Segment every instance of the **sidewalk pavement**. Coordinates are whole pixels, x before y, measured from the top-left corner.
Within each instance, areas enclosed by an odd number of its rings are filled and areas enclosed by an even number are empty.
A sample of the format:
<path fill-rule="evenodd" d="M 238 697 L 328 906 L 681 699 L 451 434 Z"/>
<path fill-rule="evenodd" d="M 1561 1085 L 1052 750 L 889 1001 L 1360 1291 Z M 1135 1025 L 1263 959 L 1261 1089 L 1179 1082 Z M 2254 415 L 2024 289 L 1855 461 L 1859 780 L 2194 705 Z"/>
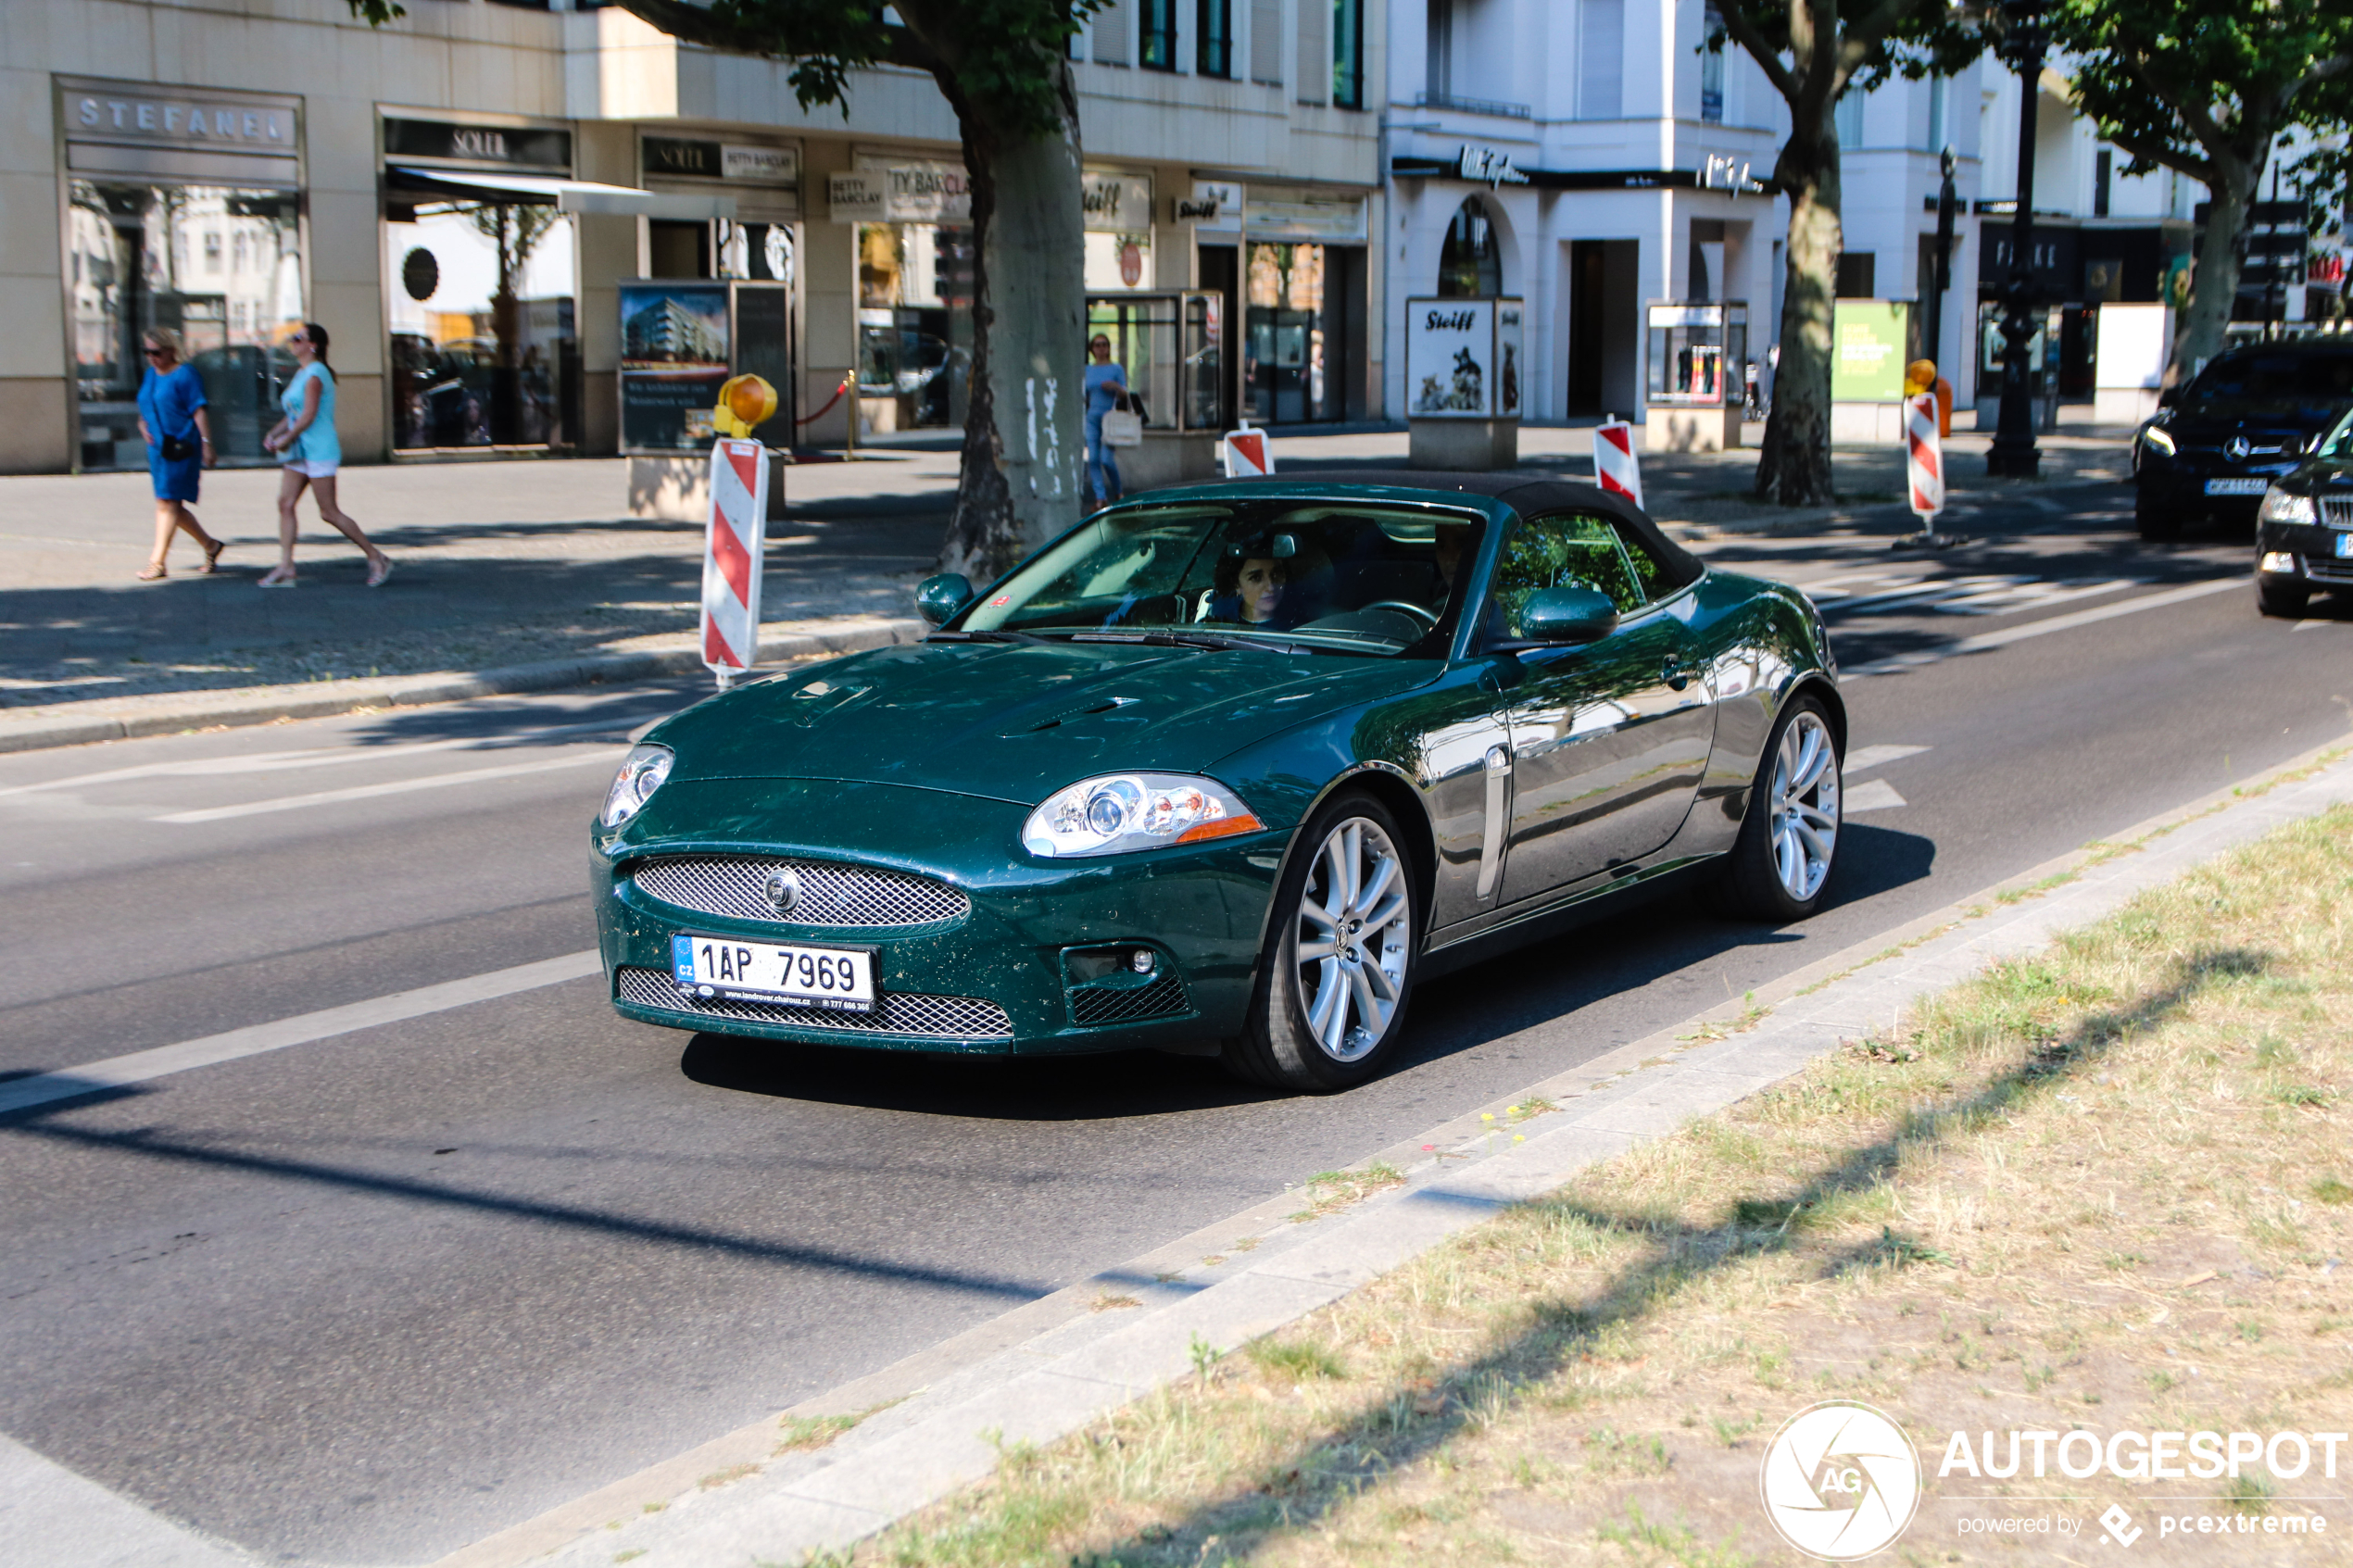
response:
<path fill-rule="evenodd" d="M 217 470 L 206 475 L 199 517 L 230 546 L 216 577 L 190 576 L 199 557 L 186 539 L 174 543 L 171 577 L 152 585 L 132 581 L 150 546 L 152 505 L 145 474 L 0 477 L 0 751 L 693 671 L 701 525 L 623 519 L 624 466 L 618 458 L 378 466 L 346 470 L 341 500 L 398 567 L 384 589 L 366 590 L 361 557 L 305 507 L 294 590 L 260 592 L 254 580 L 276 559 L 275 470 Z M 763 594 L 763 660 L 841 652 L 919 636 L 912 589 L 931 570 L 953 500 L 959 452 L 900 446 L 785 470 L 788 516 L 770 524 Z M 1746 495 L 1755 453 L 1646 455 L 1642 465 L 1649 509 L 1690 533 L 1908 530 L 1900 450 L 1843 448 L 1833 458 L 1843 505 L 1810 512 L 1762 508 Z M 1983 435 L 1957 433 L 1948 448 L 1957 505 L 2121 480 L 2127 473 L 2122 432 L 2045 436 L 2045 478 L 2026 485 L 1982 479 Z M 1404 432 L 1276 436 L 1282 471 L 1316 472 L 1405 462 Z M 1522 470 L 1591 477 L 1591 430 L 1532 426 L 1521 433 Z"/>

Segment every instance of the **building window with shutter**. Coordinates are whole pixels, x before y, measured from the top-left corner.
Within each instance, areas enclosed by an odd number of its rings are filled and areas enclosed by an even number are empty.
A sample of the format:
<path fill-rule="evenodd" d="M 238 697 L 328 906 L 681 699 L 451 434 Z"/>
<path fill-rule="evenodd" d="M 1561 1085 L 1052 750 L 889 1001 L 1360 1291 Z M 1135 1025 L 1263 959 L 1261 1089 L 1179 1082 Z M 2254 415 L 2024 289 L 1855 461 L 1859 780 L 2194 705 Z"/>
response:
<path fill-rule="evenodd" d="M 1725 94 L 1726 51 L 1730 48 L 1720 11 L 1714 3 L 1705 6 L 1703 16 L 1703 48 L 1700 56 L 1700 118 L 1704 123 L 1722 123 L 1725 118 Z"/>
<path fill-rule="evenodd" d="M 1624 0 L 1581 0 L 1579 36 L 1579 118 L 1586 119 L 1617 119 L 1622 115 Z"/>
<path fill-rule="evenodd" d="M 1298 15 L 1299 101 L 1309 105 L 1327 102 L 1331 82 L 1324 64 L 1331 58 L 1331 44 L 1327 31 L 1332 19 L 1322 0 L 1301 0 Z"/>
<path fill-rule="evenodd" d="M 1278 86 L 1284 82 L 1282 53 L 1282 0 L 1252 0 L 1251 22 L 1250 72 L 1252 82 Z"/>
<path fill-rule="evenodd" d="M 1113 0 L 1093 14 L 1088 31 L 1091 36 L 1092 56 L 1094 62 L 1125 67 L 1130 63 L 1128 0 Z"/>
<path fill-rule="evenodd" d="M 1233 47 L 1230 9 L 1232 0 L 1196 0 L 1196 73 L 1202 76 L 1224 79 L 1232 77 Z"/>
<path fill-rule="evenodd" d="M 1361 109 L 1364 106 L 1363 32 L 1363 0 L 1331 0 L 1332 104 L 1345 108 Z M 1316 4 L 1319 0 L 1302 0 L 1302 4 Z"/>

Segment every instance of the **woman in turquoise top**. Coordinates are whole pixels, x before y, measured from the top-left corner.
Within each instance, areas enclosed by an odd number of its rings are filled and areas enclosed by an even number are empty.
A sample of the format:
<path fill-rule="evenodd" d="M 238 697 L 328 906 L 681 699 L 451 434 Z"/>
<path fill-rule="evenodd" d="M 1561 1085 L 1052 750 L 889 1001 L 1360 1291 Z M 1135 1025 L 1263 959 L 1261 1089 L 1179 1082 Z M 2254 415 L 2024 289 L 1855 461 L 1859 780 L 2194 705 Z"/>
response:
<path fill-rule="evenodd" d="M 308 323 L 286 342 L 299 363 L 281 399 L 285 417 L 264 439 L 266 448 L 284 455 L 279 505 L 282 559 L 259 583 L 264 587 L 289 587 L 297 580 L 293 556 L 297 528 L 296 506 L 306 486 L 313 491 L 322 518 L 361 548 L 370 561 L 367 586 L 379 587 L 392 572 L 393 562 L 336 504 L 336 487 L 341 454 L 334 420 L 335 381 L 327 360 L 328 332 L 318 323 Z"/>

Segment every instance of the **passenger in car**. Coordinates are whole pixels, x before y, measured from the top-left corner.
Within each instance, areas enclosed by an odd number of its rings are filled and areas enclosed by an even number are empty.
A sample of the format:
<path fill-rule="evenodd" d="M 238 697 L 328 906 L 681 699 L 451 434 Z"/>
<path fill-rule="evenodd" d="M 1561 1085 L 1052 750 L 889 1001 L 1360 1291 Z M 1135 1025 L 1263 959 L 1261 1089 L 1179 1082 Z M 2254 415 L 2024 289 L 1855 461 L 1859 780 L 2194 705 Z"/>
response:
<path fill-rule="evenodd" d="M 1241 623 L 1289 627 L 1296 622 L 1282 614 L 1284 592 L 1290 578 L 1288 562 L 1265 556 L 1228 557 L 1219 560 L 1206 619 Z"/>

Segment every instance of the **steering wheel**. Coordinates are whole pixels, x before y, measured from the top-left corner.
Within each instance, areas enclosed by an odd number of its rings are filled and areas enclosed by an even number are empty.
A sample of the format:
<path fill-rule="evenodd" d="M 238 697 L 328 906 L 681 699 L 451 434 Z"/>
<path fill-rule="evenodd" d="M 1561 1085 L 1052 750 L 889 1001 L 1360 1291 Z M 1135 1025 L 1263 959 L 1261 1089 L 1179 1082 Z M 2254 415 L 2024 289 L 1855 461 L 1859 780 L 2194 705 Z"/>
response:
<path fill-rule="evenodd" d="M 1385 609 L 1399 611 L 1416 619 L 1425 632 L 1434 628 L 1440 618 L 1439 614 L 1421 605 L 1413 602 L 1391 599 L 1379 601 L 1359 607 L 1360 611 Z"/>

